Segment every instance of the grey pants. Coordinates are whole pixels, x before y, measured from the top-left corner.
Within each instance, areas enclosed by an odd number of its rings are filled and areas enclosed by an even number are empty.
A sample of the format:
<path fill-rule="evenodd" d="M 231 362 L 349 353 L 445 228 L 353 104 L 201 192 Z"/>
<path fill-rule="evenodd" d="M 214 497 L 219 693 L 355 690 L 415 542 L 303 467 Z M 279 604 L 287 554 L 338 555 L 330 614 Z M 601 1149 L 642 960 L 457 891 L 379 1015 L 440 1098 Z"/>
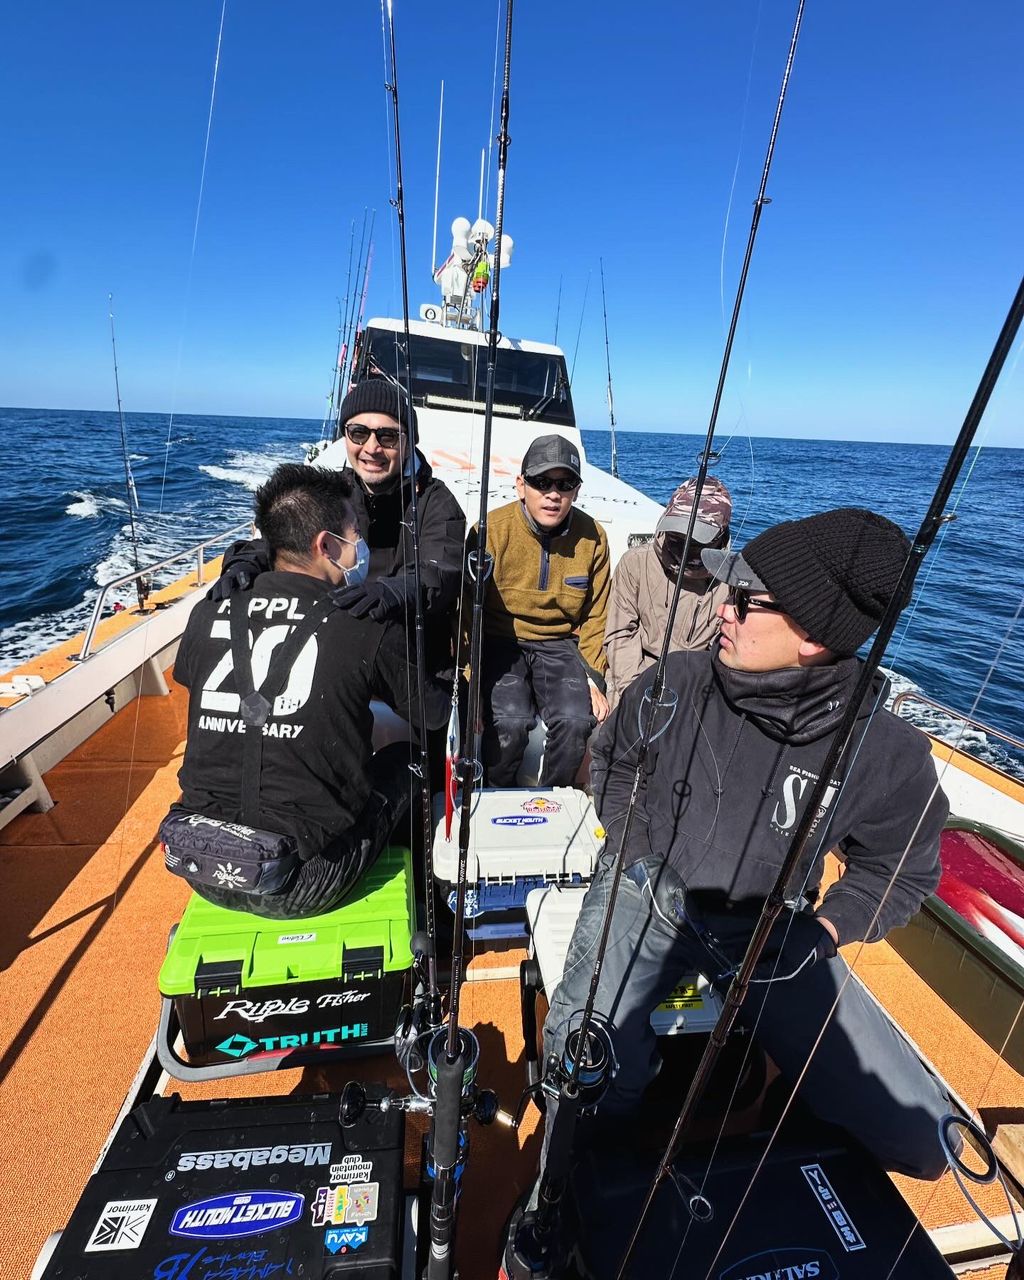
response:
<path fill-rule="evenodd" d="M 795 1082 L 814 1050 L 798 1096 L 820 1118 L 850 1131 L 884 1168 L 921 1178 L 936 1179 L 947 1167 L 937 1136 L 938 1119 L 953 1108 L 944 1089 L 855 981 L 846 983 L 830 1021 L 829 1015 L 849 967 L 839 956 L 810 966 L 791 979 L 751 987 L 739 1017 L 789 1081 Z M 649 1014 L 687 973 L 702 972 L 723 994 L 729 983 L 729 969 L 741 959 L 753 928 L 752 916 L 723 909 L 698 911 L 671 869 L 639 862 L 623 873 L 617 898 L 595 1006 L 611 1032 L 617 1068 L 600 1108 L 606 1113 L 627 1111 L 636 1106 L 661 1065 Z M 553 995 L 544 1030 L 544 1053 L 561 1052 L 571 1020 L 577 1022 L 586 998 L 612 877 L 612 854 L 602 856 L 570 943 L 563 978 Z M 813 1047 L 827 1020 L 819 1045 Z"/>
<path fill-rule="evenodd" d="M 483 648 L 483 691 L 485 722 L 483 737 L 483 758 L 489 787 L 514 787 L 538 711 L 546 726 L 541 786 L 572 786 L 585 754 L 588 742 L 595 725 L 586 671 L 574 640 L 567 638 L 542 641 L 513 641 L 491 638 Z"/>

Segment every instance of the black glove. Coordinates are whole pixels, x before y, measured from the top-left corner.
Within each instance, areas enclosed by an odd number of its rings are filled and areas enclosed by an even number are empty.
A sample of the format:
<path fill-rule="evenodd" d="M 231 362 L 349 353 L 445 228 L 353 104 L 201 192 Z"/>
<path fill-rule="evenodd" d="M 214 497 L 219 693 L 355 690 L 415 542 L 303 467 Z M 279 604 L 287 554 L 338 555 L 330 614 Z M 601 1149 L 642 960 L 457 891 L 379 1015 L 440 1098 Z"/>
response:
<path fill-rule="evenodd" d="M 760 959 L 755 967 L 752 982 L 761 983 L 792 979 L 819 961 L 834 957 L 837 953 L 837 946 L 830 933 L 813 914 L 784 910 L 773 926 Z"/>
<path fill-rule="evenodd" d="M 368 617 L 374 621 L 383 622 L 403 617 L 408 609 L 411 581 L 404 577 L 379 578 L 353 586 L 340 588 L 332 592 L 332 600 L 338 608 L 343 609 L 356 618 Z"/>
<path fill-rule="evenodd" d="M 206 598 L 213 601 L 223 601 L 236 592 L 250 589 L 259 573 L 270 571 L 270 558 L 266 542 L 261 540 L 235 542 L 224 554 L 221 575 L 208 591 Z"/>

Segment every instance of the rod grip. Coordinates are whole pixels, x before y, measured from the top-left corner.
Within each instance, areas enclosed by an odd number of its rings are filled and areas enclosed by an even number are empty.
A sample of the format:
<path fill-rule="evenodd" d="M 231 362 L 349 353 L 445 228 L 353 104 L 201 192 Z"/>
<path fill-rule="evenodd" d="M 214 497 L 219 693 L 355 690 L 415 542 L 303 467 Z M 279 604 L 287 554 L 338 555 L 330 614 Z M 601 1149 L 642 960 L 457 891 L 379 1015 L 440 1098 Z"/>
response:
<path fill-rule="evenodd" d="M 461 1048 L 454 1061 L 449 1061 L 446 1055 L 442 1054 L 437 1065 L 436 1099 L 432 1141 L 432 1154 L 435 1167 L 448 1170 L 454 1168 L 458 1157 L 463 1085 L 463 1079 L 467 1064 L 465 1049 Z"/>

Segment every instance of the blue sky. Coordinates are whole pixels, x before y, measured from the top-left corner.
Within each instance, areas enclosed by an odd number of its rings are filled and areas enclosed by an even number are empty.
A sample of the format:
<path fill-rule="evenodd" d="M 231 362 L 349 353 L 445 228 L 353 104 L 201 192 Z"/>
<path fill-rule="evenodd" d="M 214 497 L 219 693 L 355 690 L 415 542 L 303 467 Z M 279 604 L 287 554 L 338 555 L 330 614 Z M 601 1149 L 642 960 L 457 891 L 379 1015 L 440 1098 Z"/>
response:
<path fill-rule="evenodd" d="M 0 67 L 0 404 L 111 409 L 114 405 L 106 294 L 113 292 L 125 409 L 319 418 L 330 382 L 352 221 L 376 207 L 378 228 L 368 314 L 394 313 L 399 301 L 379 5 L 375 0 L 228 0 L 206 179 L 194 261 L 192 243 L 221 0 L 179 0 L 173 5 L 57 0 L 18 6 L 7 0 Z M 721 420 L 722 432 L 939 442 L 953 439 L 1024 268 L 1024 160 L 1018 90 L 1024 11 L 1015 0 L 986 4 L 809 0 Z M 517 245 L 503 288 L 502 329 L 551 341 L 560 275 L 563 281 L 559 341 L 572 357 L 588 273 L 592 273 L 573 387 L 582 426 L 606 423 L 598 258 L 605 258 L 617 418 L 623 428 L 704 431 L 796 5 L 776 0 L 712 0 L 635 8 L 607 2 L 517 0 L 505 227 Z M 439 80 L 446 79 L 439 257 L 453 216 L 476 214 L 480 150 L 488 141 L 497 6 L 396 1 L 412 304 L 436 300 L 429 274 Z M 989 412 L 988 443 L 1021 446 L 1024 385 L 1019 343 Z"/>

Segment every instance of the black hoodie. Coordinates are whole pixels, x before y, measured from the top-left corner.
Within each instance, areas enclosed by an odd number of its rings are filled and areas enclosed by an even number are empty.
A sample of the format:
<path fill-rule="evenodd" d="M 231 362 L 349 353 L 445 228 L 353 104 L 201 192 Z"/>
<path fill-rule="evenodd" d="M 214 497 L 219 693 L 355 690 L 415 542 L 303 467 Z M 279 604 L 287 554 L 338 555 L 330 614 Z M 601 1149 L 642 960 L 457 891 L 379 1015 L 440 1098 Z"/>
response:
<path fill-rule="evenodd" d="M 723 666 L 717 653 L 677 652 L 668 657 L 667 688 L 679 696 L 673 716 L 652 745 L 645 767 L 625 864 L 644 858 L 668 859 L 692 891 L 711 895 L 723 904 L 761 904 L 774 883 L 802 811 L 802 801 L 816 779 L 858 677 L 859 659 L 849 658 L 824 666 L 748 674 Z M 849 748 L 825 796 L 802 863 L 788 888 L 792 895 L 818 890 L 825 852 L 837 846 L 846 860 L 845 874 L 826 893 L 818 911 L 835 925 L 841 942 L 881 938 L 892 928 L 907 921 L 939 883 L 939 837 L 948 813 L 925 735 L 883 708 L 885 683 L 881 676 L 862 707 Z M 599 735 L 593 750 L 592 781 L 598 813 L 614 845 L 626 810 L 634 776 L 643 695 L 653 682 L 653 668 L 632 683 Z M 664 727 L 668 712 L 660 713 L 656 728 Z"/>

